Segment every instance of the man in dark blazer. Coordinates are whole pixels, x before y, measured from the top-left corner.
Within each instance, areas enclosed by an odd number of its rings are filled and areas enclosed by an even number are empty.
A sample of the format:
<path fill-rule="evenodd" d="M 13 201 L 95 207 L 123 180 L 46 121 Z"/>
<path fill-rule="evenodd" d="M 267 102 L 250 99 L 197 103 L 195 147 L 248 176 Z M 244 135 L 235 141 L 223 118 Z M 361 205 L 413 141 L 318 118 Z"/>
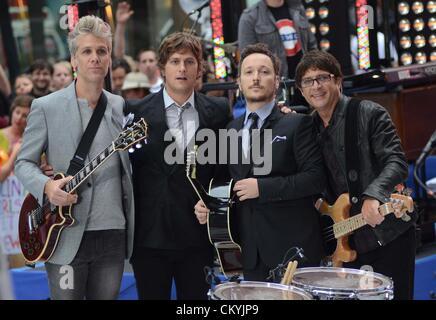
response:
<path fill-rule="evenodd" d="M 319 221 L 319 214 L 314 207 L 314 197 L 323 190 L 325 179 L 321 155 L 315 139 L 311 116 L 296 114 L 283 114 L 276 107 L 274 99 L 279 83 L 279 62 L 275 55 L 263 44 L 249 45 L 242 53 L 239 71 L 239 84 L 247 102 L 247 110 L 246 114 L 230 123 L 227 129 L 236 129 L 242 136 L 238 145 L 239 164 L 228 164 L 228 170 L 235 183 L 234 190 L 238 198 L 234 212 L 237 234 L 242 249 L 244 280 L 265 281 L 269 275 L 269 271 L 273 269 L 285 259 L 289 249 L 293 247 L 301 247 L 307 259 L 305 266 L 319 266 L 323 253 Z M 200 223 L 206 223 L 208 210 L 201 201 L 195 206 L 195 212 Z M 260 157 L 256 157 L 256 143 L 260 144 L 258 149 L 265 162 L 259 163 Z M 252 132 L 253 142 L 251 143 L 250 132 L 253 127 L 259 129 Z M 241 160 L 245 157 L 249 158 L 247 165 Z M 263 173 L 261 167 L 271 169 Z M 270 139 L 263 139 L 269 135 Z"/>
<path fill-rule="evenodd" d="M 165 87 L 159 92 L 148 96 L 137 102 L 130 103 L 128 110 L 145 119 L 149 127 L 148 143 L 131 155 L 135 195 L 136 219 L 134 250 L 131 261 L 133 267 L 140 299 L 169 299 L 171 295 L 171 285 L 174 278 L 178 299 L 206 299 L 209 287 L 205 280 L 204 267 L 213 265 L 213 248 L 209 242 L 206 227 L 198 224 L 193 208 L 198 199 L 186 176 L 184 161 L 186 157 L 186 146 L 194 140 L 193 133 L 205 128 L 217 131 L 224 128 L 231 119 L 228 101 L 224 98 L 213 98 L 194 92 L 195 85 L 202 72 L 202 52 L 201 43 L 194 37 L 181 33 L 175 33 L 164 39 L 159 50 L 159 64 L 165 79 Z M 215 165 L 197 166 L 198 178 L 205 187 L 214 175 Z M 175 164 L 172 160 L 179 160 Z"/>

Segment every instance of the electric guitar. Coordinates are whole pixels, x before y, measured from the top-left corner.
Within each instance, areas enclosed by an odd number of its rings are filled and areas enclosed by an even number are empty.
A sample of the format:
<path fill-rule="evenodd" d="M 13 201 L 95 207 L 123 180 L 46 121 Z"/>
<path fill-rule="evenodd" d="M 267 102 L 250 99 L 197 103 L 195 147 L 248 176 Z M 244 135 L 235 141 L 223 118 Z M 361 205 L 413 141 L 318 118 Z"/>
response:
<path fill-rule="evenodd" d="M 48 261 L 55 251 L 61 234 L 64 229 L 74 224 L 75 220 L 72 214 L 72 209 L 73 205 L 64 207 L 55 206 L 48 202 L 41 207 L 35 197 L 29 193 L 24 200 L 21 209 L 19 219 L 19 239 L 22 252 L 28 263 L 32 264 L 38 261 Z M 147 123 L 141 118 L 140 120 L 121 132 L 117 138 L 104 150 L 91 161 L 82 168 L 62 189 L 71 194 L 98 168 L 111 156 L 118 151 L 126 150 L 136 143 L 137 149 L 141 147 L 139 142 L 147 137 Z M 66 176 L 62 173 L 56 173 L 54 180 L 62 179 Z"/>
<path fill-rule="evenodd" d="M 350 248 L 348 241 L 348 235 L 367 224 L 363 217 L 362 212 L 352 217 L 348 216 L 351 206 L 348 193 L 343 193 L 332 206 L 320 198 L 318 205 L 321 216 L 321 224 L 324 242 L 328 257 L 332 262 L 334 267 L 341 267 L 343 262 L 350 262 L 355 260 L 357 256 L 357 252 Z M 390 201 L 380 206 L 377 210 L 384 216 L 394 212 L 397 218 L 401 218 L 406 221 L 411 220 L 407 213 L 413 212 L 413 200 L 410 196 L 399 194 L 391 194 Z"/>
<path fill-rule="evenodd" d="M 231 215 L 233 203 L 233 180 L 227 181 L 220 181 L 213 179 L 210 181 L 208 193 L 204 188 L 196 176 L 196 155 L 197 145 L 195 149 L 187 153 L 186 171 L 187 177 L 195 191 L 199 199 L 203 201 L 206 206 L 210 211 L 208 215 L 207 225 L 209 240 L 216 250 L 221 269 L 224 275 L 229 278 L 242 274 L 242 264 L 241 249 L 233 237 L 231 229 L 232 229 Z"/>

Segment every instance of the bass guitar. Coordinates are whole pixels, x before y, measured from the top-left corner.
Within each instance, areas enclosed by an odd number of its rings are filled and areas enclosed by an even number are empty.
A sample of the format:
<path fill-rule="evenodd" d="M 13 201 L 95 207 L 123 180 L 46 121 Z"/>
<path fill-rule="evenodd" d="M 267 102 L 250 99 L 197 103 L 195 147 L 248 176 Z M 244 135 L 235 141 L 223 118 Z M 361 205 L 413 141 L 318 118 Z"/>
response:
<path fill-rule="evenodd" d="M 327 252 L 328 259 L 330 259 L 334 267 L 341 267 L 344 262 L 351 262 L 355 260 L 357 256 L 356 251 L 351 249 L 348 242 L 348 236 L 354 231 L 368 224 L 364 219 L 362 213 L 350 217 L 349 213 L 351 206 L 348 193 L 343 193 L 336 201 L 333 206 L 320 199 L 317 205 L 321 214 L 321 223 L 325 248 Z M 381 205 L 378 209 L 383 216 L 394 213 L 397 218 L 401 218 L 407 221 L 411 218 L 406 214 L 414 211 L 413 200 L 410 196 L 399 194 L 391 194 L 390 201 Z"/>

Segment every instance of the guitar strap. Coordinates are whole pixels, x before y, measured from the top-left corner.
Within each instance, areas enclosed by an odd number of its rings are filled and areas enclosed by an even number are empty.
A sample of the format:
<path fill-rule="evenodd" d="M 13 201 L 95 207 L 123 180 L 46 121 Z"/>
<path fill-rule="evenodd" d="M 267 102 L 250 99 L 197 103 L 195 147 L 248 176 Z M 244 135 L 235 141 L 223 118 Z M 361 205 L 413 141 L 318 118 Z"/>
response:
<path fill-rule="evenodd" d="M 75 153 L 72 159 L 71 159 L 69 167 L 66 174 L 74 176 L 78 172 L 84 167 L 86 157 L 89 152 L 92 143 L 98 130 L 100 124 L 106 109 L 107 103 L 107 98 L 103 91 L 100 96 L 95 109 L 88 124 Z"/>
<path fill-rule="evenodd" d="M 362 193 L 360 179 L 360 159 L 361 159 L 358 145 L 359 121 L 360 100 L 352 98 L 350 101 L 346 110 L 345 135 L 345 155 L 346 177 L 350 199 L 351 206 L 350 214 L 356 213 L 360 211 L 360 204 L 362 203 L 361 196 Z"/>

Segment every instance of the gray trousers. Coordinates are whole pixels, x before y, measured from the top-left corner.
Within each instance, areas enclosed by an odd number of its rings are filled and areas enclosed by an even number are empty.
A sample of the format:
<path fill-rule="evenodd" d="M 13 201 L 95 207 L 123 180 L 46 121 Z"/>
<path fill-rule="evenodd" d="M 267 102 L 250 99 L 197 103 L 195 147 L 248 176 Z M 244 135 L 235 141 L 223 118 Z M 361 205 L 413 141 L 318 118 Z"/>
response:
<path fill-rule="evenodd" d="M 118 298 L 124 268 L 125 250 L 125 230 L 106 230 L 102 231 L 86 231 L 83 236 L 79 249 L 73 261 L 68 265 L 63 266 L 46 262 L 45 267 L 47 272 L 49 283 L 51 299 L 56 300 L 114 300 Z"/>

